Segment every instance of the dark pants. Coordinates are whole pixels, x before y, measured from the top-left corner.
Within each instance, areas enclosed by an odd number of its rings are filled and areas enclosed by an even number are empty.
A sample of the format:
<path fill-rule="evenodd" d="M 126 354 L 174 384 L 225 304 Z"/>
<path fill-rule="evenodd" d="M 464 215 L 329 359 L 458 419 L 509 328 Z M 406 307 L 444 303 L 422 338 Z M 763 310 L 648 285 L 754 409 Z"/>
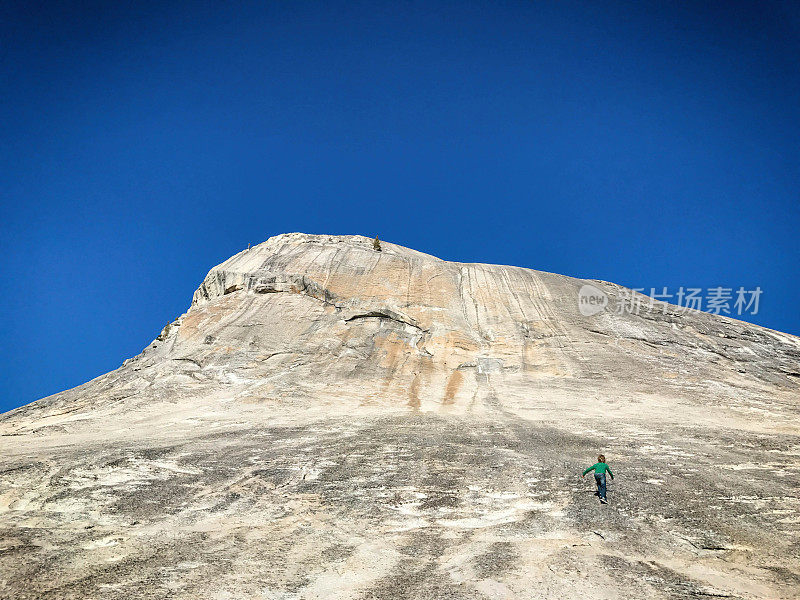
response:
<path fill-rule="evenodd" d="M 605 473 L 601 474 L 594 473 L 596 474 L 594 475 L 598 490 L 598 494 L 601 499 L 606 499 L 606 477 Z"/>

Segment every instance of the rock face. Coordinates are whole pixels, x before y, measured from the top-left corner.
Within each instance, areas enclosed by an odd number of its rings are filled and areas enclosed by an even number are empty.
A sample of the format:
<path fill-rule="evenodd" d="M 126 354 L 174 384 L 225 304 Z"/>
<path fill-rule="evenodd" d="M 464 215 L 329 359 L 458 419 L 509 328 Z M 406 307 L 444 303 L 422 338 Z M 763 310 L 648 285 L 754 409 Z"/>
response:
<path fill-rule="evenodd" d="M 93 381 L 0 416 L 0 598 L 685 598 L 689 597 L 796 598 L 800 587 L 800 421 L 800 339 L 747 323 L 651 301 L 616 285 L 507 266 L 453 263 L 385 242 L 378 253 L 368 237 L 286 234 L 241 252 L 210 271 L 185 314 L 166 327 L 140 355 Z M 605 310 L 586 316 L 579 309 L 579 289 L 588 284 L 614 304 L 625 298 L 643 302 L 638 314 Z M 579 475 L 603 451 L 617 476 L 609 486 L 609 505 L 600 505 L 590 480 Z"/>

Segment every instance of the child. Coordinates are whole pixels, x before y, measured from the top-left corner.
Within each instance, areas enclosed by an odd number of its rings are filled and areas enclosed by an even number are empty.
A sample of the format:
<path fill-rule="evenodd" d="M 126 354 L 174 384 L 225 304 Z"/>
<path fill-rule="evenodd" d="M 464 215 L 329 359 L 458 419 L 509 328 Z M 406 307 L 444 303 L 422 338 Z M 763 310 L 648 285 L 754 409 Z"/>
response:
<path fill-rule="evenodd" d="M 613 481 L 614 477 L 613 473 L 608 465 L 606 464 L 604 455 L 598 455 L 598 462 L 584 471 L 581 477 L 585 477 L 586 473 L 593 470 L 598 490 L 597 495 L 599 495 L 601 503 L 606 504 L 606 470 Z"/>

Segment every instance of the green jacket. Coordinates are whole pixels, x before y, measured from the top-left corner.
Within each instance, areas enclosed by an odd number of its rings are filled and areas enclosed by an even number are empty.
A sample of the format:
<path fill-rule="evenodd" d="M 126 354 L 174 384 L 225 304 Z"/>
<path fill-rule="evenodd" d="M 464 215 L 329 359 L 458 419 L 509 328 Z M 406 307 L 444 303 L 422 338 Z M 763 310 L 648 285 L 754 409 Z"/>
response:
<path fill-rule="evenodd" d="M 612 479 L 614 478 L 613 473 L 608 465 L 604 462 L 600 463 L 597 463 L 586 469 L 583 473 L 583 476 L 590 471 L 594 470 L 596 474 L 604 474 L 607 470 Z"/>

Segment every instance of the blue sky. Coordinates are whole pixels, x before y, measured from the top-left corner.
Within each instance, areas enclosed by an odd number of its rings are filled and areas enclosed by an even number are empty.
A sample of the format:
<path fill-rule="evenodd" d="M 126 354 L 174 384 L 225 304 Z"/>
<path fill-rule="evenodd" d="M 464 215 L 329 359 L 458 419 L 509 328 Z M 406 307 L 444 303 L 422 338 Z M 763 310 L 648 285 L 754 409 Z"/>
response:
<path fill-rule="evenodd" d="M 746 320 L 800 335 L 800 241 L 800 8 L 791 2 L 585 2 L 495 2 L 418 2 L 132 3 L 3 3 L 0 7 L 0 204 L 4 326 L 0 330 L 0 412 L 82 383 L 138 354 L 169 320 L 184 312 L 208 269 L 244 247 L 285 231 L 373 235 L 451 260 L 510 264 L 639 287 L 762 287 L 760 311 Z"/>

